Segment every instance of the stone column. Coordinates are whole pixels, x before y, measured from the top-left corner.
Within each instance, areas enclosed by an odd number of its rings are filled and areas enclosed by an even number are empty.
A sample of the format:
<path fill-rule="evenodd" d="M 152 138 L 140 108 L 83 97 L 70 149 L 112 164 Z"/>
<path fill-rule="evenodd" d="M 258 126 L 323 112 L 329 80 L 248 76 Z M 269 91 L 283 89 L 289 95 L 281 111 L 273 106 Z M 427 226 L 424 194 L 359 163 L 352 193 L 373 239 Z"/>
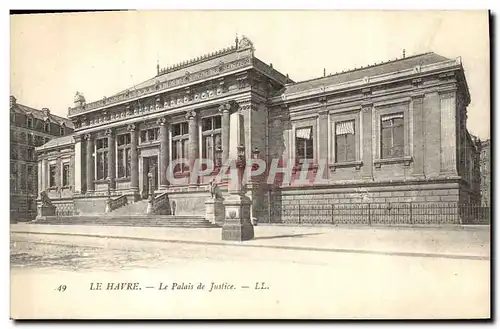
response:
<path fill-rule="evenodd" d="M 81 140 L 82 136 L 80 135 L 75 135 L 74 138 L 75 144 L 74 148 L 75 152 L 74 161 L 73 175 L 72 176 L 74 180 L 74 194 L 78 194 L 82 192 L 82 156 L 82 145 Z"/>
<path fill-rule="evenodd" d="M 425 178 L 424 171 L 424 134 L 423 107 L 424 93 L 420 93 L 412 95 L 413 111 L 413 176 L 420 178 Z"/>
<path fill-rule="evenodd" d="M 44 171 L 42 171 L 42 166 L 43 160 L 42 160 L 39 155 L 38 162 L 38 166 L 37 175 L 38 179 L 37 184 L 38 189 L 37 198 L 38 198 L 43 189 L 44 188 L 42 184 Z"/>
<path fill-rule="evenodd" d="M 229 240 L 240 241 L 254 239 L 254 231 L 250 216 L 250 212 L 252 201 L 244 194 L 244 187 L 242 183 L 243 174 L 245 167 L 245 162 L 244 137 L 244 124 L 242 115 L 237 112 L 230 115 L 230 138 L 229 161 L 236 161 L 236 173 L 231 173 L 231 176 L 228 189 L 230 195 L 224 199 L 223 204 L 225 208 L 225 215 L 224 224 L 222 228 L 222 240 Z"/>
<path fill-rule="evenodd" d="M 221 112 L 222 116 L 221 124 L 222 124 L 221 138 L 222 142 L 222 164 L 226 163 L 228 159 L 229 153 L 229 144 L 230 122 L 230 112 L 231 108 L 230 104 L 224 104 L 219 107 L 219 111 Z"/>
<path fill-rule="evenodd" d="M 373 148 L 372 144 L 373 138 L 372 134 L 373 106 L 372 102 L 367 102 L 362 105 L 361 117 L 362 140 L 362 156 L 361 161 L 363 162 L 362 171 L 362 177 L 367 180 L 373 180 Z"/>
<path fill-rule="evenodd" d="M 93 192 L 94 190 L 94 140 L 92 135 L 91 134 L 87 134 L 85 135 L 86 143 L 86 175 L 87 189 L 87 193 L 89 192 Z"/>
<path fill-rule="evenodd" d="M 195 161 L 199 156 L 199 139 L 197 113 L 194 111 L 190 111 L 186 113 L 186 119 L 188 120 L 189 128 L 189 161 L 190 171 L 192 174 L 194 167 Z M 194 181 L 190 179 L 189 185 L 197 185 L 199 181 L 195 180 Z"/>
<path fill-rule="evenodd" d="M 116 178 L 115 171 L 115 135 L 113 130 L 111 129 L 106 129 L 106 136 L 108 136 L 108 176 L 110 183 L 109 182 L 110 186 L 111 189 L 115 189 L 115 176 Z"/>
<path fill-rule="evenodd" d="M 169 127 L 166 118 L 160 118 L 156 121 L 160 126 L 160 159 L 159 163 L 160 169 L 160 189 L 166 189 L 169 185 L 168 179 L 167 172 L 169 165 Z"/>
<path fill-rule="evenodd" d="M 134 194 L 138 194 L 139 190 L 139 181 L 138 158 L 138 148 L 137 150 L 138 142 L 138 135 L 137 128 L 135 124 L 129 124 L 126 129 L 130 132 L 131 140 L 131 165 L 130 163 L 131 168 L 131 172 L 130 189 Z"/>
<path fill-rule="evenodd" d="M 110 187 L 111 189 L 115 189 L 116 185 L 115 184 L 115 176 L 116 178 L 115 171 L 116 173 L 115 164 L 115 135 L 113 130 L 112 129 L 108 129 L 106 130 L 106 134 L 108 137 L 108 160 L 107 158 L 108 166 L 108 177 L 110 180 Z"/>

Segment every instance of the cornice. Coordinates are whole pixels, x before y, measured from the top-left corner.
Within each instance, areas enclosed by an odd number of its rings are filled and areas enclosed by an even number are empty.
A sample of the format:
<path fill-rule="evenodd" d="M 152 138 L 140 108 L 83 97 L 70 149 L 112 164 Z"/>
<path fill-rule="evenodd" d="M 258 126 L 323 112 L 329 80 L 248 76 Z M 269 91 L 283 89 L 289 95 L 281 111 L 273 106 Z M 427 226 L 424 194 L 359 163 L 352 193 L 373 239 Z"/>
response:
<path fill-rule="evenodd" d="M 454 59 L 447 61 L 413 68 L 396 72 L 387 73 L 375 76 L 367 77 L 342 83 L 319 87 L 311 90 L 303 91 L 288 95 L 284 94 L 270 98 L 271 104 L 288 103 L 295 102 L 317 97 L 322 94 L 330 97 L 335 94 L 348 92 L 358 90 L 363 94 L 369 93 L 374 87 L 391 83 L 395 83 L 407 80 L 411 77 L 421 79 L 425 77 L 444 73 L 446 78 L 450 78 L 450 70 L 457 70 L 462 68 Z M 415 82 L 418 83 L 417 79 Z"/>

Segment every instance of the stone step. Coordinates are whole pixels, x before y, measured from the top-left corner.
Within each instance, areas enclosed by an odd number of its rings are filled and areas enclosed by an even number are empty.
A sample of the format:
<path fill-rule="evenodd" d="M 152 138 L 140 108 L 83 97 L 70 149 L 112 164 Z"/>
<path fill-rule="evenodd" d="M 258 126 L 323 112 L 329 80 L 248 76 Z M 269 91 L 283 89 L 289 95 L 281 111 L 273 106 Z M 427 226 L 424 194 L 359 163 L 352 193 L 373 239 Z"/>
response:
<path fill-rule="evenodd" d="M 90 216 L 85 216 L 48 217 L 47 219 L 33 221 L 34 224 L 59 225 L 95 225 L 118 226 L 138 226 L 161 227 L 218 227 L 218 226 L 208 221 L 202 216 L 183 216 L 161 215 L 150 216 L 146 215 L 124 216 Z"/>

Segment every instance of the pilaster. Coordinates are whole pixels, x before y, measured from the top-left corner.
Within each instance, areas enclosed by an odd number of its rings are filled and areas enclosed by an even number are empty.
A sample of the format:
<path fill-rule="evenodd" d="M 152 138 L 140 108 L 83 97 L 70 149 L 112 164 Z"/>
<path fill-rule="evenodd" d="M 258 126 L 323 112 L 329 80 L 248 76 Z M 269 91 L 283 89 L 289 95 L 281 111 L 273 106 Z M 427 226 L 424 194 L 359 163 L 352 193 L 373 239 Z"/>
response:
<path fill-rule="evenodd" d="M 423 114 L 423 108 L 424 94 L 419 92 L 412 95 L 413 129 L 412 128 L 413 136 L 413 140 L 412 144 L 413 148 L 413 176 L 417 178 L 425 178 L 424 169 L 424 148 L 425 142 L 424 138 L 425 134 L 425 128 Z"/>
<path fill-rule="evenodd" d="M 362 175 L 363 179 L 368 180 L 373 180 L 373 161 L 374 157 L 373 152 L 373 132 L 372 128 L 373 112 L 373 102 L 367 101 L 362 104 L 361 115 L 361 119 L 362 141 L 361 139 L 362 155 L 361 160 L 363 164 L 362 169 Z"/>
<path fill-rule="evenodd" d="M 441 125 L 441 148 L 440 152 L 441 158 L 441 174 L 449 176 L 457 176 L 456 151 L 456 88 L 451 87 L 439 91 L 440 101 Z"/>

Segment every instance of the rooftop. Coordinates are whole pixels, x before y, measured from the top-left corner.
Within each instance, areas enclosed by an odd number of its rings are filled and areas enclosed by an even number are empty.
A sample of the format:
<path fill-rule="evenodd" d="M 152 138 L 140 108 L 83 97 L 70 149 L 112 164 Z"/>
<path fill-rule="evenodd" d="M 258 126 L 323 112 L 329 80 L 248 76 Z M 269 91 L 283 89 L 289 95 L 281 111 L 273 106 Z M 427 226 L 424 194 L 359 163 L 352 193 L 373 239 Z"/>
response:
<path fill-rule="evenodd" d="M 67 127 L 73 129 L 74 127 L 72 122 L 70 119 L 62 117 L 50 113 L 44 113 L 44 109 L 40 110 L 24 105 L 14 102 L 11 108 L 14 112 L 26 115 L 31 115 L 35 118 L 44 121 L 47 119 L 52 122 L 60 125 L 64 124 Z"/>
<path fill-rule="evenodd" d="M 43 150 L 47 149 L 61 146 L 74 144 L 74 141 L 72 133 L 71 135 L 68 135 L 52 139 L 48 142 L 36 148 L 37 152 L 39 150 Z"/>
<path fill-rule="evenodd" d="M 326 76 L 303 81 L 291 84 L 285 86 L 281 93 L 290 94 L 317 88 L 326 85 L 333 85 L 355 80 L 362 79 L 365 77 L 377 76 L 382 74 L 396 72 L 412 68 L 420 65 L 420 66 L 447 61 L 451 59 L 439 55 L 429 51 L 428 53 L 420 54 L 390 61 L 353 69 L 338 73 L 332 74 Z"/>

